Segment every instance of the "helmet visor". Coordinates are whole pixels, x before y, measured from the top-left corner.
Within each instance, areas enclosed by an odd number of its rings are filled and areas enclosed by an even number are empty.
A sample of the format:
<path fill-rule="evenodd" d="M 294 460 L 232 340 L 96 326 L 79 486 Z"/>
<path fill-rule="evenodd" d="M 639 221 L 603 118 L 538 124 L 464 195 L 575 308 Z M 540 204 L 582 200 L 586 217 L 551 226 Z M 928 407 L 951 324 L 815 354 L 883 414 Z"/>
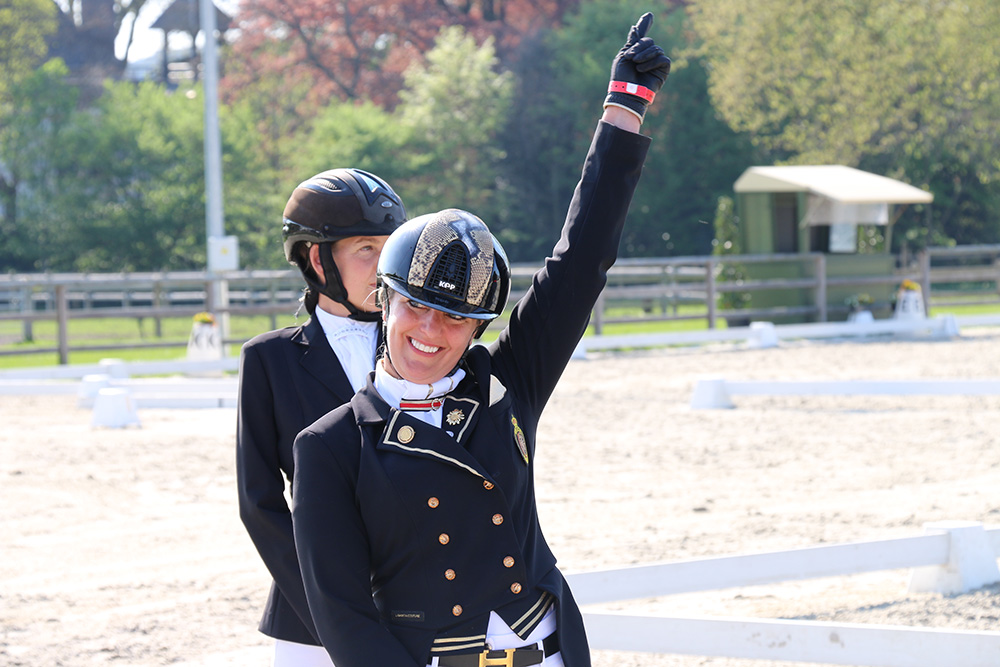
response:
<path fill-rule="evenodd" d="M 448 295 L 411 285 L 392 276 L 384 275 L 380 277 L 389 288 L 407 298 L 428 307 L 451 315 L 480 320 L 491 320 L 496 318 L 497 314 Z"/>

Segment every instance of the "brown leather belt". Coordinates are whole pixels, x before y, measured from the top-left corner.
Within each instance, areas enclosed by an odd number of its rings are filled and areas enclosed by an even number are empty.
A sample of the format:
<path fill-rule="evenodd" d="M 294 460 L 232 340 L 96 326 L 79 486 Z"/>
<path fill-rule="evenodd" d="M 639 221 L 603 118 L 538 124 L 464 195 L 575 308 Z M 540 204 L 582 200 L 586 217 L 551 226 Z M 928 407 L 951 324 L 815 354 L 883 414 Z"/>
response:
<path fill-rule="evenodd" d="M 439 657 L 438 667 L 528 667 L 541 664 L 545 658 L 560 651 L 557 634 L 553 633 L 541 642 L 531 646 L 516 649 L 486 650 L 479 653 L 445 656 Z"/>

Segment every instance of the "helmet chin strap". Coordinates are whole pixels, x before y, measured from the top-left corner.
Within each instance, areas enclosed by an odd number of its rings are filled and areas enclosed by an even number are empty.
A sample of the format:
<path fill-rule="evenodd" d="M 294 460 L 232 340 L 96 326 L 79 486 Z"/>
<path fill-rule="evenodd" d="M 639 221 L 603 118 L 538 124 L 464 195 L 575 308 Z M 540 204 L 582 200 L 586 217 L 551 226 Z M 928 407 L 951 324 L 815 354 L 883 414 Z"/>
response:
<path fill-rule="evenodd" d="M 318 247 L 320 260 L 326 280 L 326 284 L 320 284 L 314 280 L 306 278 L 312 288 L 336 302 L 344 306 L 349 312 L 348 318 L 359 321 L 372 322 L 377 321 L 382 316 L 378 311 L 372 312 L 362 311 L 349 301 L 339 270 L 332 256 L 332 243 L 321 243 Z"/>

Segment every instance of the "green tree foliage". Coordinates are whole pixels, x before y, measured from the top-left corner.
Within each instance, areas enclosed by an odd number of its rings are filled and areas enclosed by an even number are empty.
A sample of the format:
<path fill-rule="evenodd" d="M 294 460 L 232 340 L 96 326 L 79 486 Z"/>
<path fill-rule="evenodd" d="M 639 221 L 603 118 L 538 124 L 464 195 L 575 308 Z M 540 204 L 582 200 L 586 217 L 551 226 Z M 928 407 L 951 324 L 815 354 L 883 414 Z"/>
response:
<path fill-rule="evenodd" d="M 16 224 L 18 213 L 18 195 L 34 166 L 37 151 L 44 155 L 45 145 L 54 135 L 53 121 L 57 122 L 65 109 L 56 99 L 59 94 L 48 85 L 58 85 L 66 70 L 59 62 L 39 68 L 48 52 L 46 40 L 57 29 L 56 6 L 49 0 L 1 0 L 0 5 L 0 233 L 4 239 L 0 252 L 0 266 L 21 267 L 25 261 L 25 244 L 29 243 Z"/>
<path fill-rule="evenodd" d="M 282 171 L 289 169 L 302 149 L 299 139 L 306 132 L 312 119 L 323 113 L 324 105 L 318 103 L 313 94 L 311 81 L 301 77 L 288 76 L 281 72 L 273 71 L 254 71 L 250 63 L 228 56 L 225 61 L 226 74 L 220 85 L 222 101 L 229 106 L 244 108 L 253 120 L 255 132 L 260 141 L 259 149 L 271 169 Z M 280 43 L 271 45 L 272 57 L 281 58 Z"/>
<path fill-rule="evenodd" d="M 36 142 L 48 137 L 44 153 L 40 148 L 30 152 L 36 158 L 22 188 L 25 192 L 14 229 L 15 237 L 31 241 L 16 258 L 4 258 L 4 263 L 20 270 L 89 271 L 125 271 L 202 269 L 206 262 L 202 103 L 200 89 L 171 94 L 154 84 L 109 84 L 93 109 L 69 113 L 57 122 L 42 123 L 49 134 L 34 132 Z M 273 210 L 279 208 L 268 171 L 262 164 L 255 134 L 244 110 L 225 108 L 221 110 L 225 191 L 226 231 L 240 236 L 243 265 L 259 266 L 271 256 L 277 233 Z M 37 99 L 25 111 L 37 108 Z"/>
<path fill-rule="evenodd" d="M 592 134 L 600 114 L 612 57 L 619 46 L 610 41 L 600 50 L 590 41 L 596 37 L 578 25 L 601 15 L 590 11 L 591 3 L 584 3 L 578 12 L 567 16 L 568 25 L 554 30 L 544 30 L 523 41 L 511 65 L 515 80 L 513 110 L 502 130 L 502 145 L 507 149 L 502 167 L 503 180 L 509 187 L 498 235 L 512 261 L 538 261 L 548 253 L 557 239 Z M 598 64 L 597 49 L 604 53 L 603 64 Z M 627 30 L 626 21 L 618 20 L 615 24 Z"/>
<path fill-rule="evenodd" d="M 288 137 L 283 141 L 290 149 L 285 170 L 275 173 L 277 187 L 273 196 L 274 202 L 266 210 L 260 209 L 259 214 L 266 217 L 269 232 L 258 236 L 262 243 L 258 251 L 258 260 L 254 267 L 287 267 L 280 243 L 281 212 L 295 185 L 315 174 L 332 168 L 347 167 L 361 168 L 381 176 L 403 197 L 408 213 L 412 216 L 415 212 L 406 196 L 405 182 L 414 172 L 414 158 L 409 142 L 409 132 L 394 115 L 371 103 L 358 104 L 348 102 L 327 104 L 307 127 L 292 137 Z"/>
<path fill-rule="evenodd" d="M 128 271 L 158 269 L 192 269 L 204 266 L 204 198 L 200 100 L 180 94 L 166 95 L 161 87 L 148 82 L 135 87 L 129 84 L 109 84 L 92 114 L 80 114 L 71 137 L 66 141 L 66 149 L 55 156 L 59 185 L 52 197 L 50 215 L 58 226 L 65 228 L 68 242 L 51 249 L 46 261 L 52 266 L 87 271 Z"/>
<path fill-rule="evenodd" d="M 311 6 L 285 6 L 288 16 L 262 16 L 281 2 L 257 3 L 261 24 L 241 33 L 255 59 L 229 58 L 222 116 L 225 232 L 239 236 L 242 267 L 285 267 L 280 248 L 280 213 L 294 184 L 328 167 L 355 166 L 380 174 L 400 192 L 412 216 L 453 205 L 476 212 L 499 234 L 513 261 L 539 261 L 554 243 L 602 105 L 612 58 L 639 14 L 654 11 L 652 35 L 674 60 L 673 72 L 646 117 L 643 132 L 654 138 L 626 228 L 622 251 L 627 256 L 706 254 L 712 250 L 713 220 L 727 219 L 733 182 L 752 163 L 837 161 L 931 188 L 937 198 L 931 208 L 911 207 L 892 233 L 894 245 L 1000 242 L 1000 39 L 1000 5 L 990 0 L 880 3 L 873 0 L 765 0 L 750 4 L 726 0 L 612 0 L 355 2 L 339 8 L 360 19 L 348 27 Z M 51 0 L 8 0 L 0 9 L 0 262 L 2 270 L 126 270 L 199 269 L 206 264 L 201 90 L 171 92 L 155 85 L 112 84 L 85 110 L 60 61 L 44 63 L 44 38 L 54 26 Z M 337 95 L 315 72 L 331 63 L 352 89 Z M 362 32 L 364 53 L 329 50 Z M 276 40 L 297 16 L 302 19 L 303 36 Z M 405 49 L 395 48 L 410 35 L 439 36 L 431 50 L 414 36 Z M 308 36 L 325 50 L 310 61 Z"/>
<path fill-rule="evenodd" d="M 522 44 L 521 58 L 514 69 L 518 76 L 516 110 L 503 138 L 509 152 L 504 171 L 517 197 L 508 224 L 501 233 L 511 255 L 519 261 L 537 261 L 549 250 L 557 235 L 606 92 L 611 62 L 635 20 L 645 11 L 654 10 L 656 17 L 650 33 L 674 60 L 673 71 L 646 116 L 642 132 L 654 138 L 639 187 L 632 204 L 622 246 L 623 255 L 654 256 L 709 253 L 712 237 L 711 221 L 718 196 L 731 192 L 733 180 L 752 162 L 750 140 L 733 132 L 717 115 L 708 96 L 705 69 L 699 58 L 679 58 L 688 48 L 689 32 L 683 10 L 671 10 L 669 2 L 650 4 L 633 0 L 597 0 L 582 4 L 562 28 Z"/>
<path fill-rule="evenodd" d="M 10 85 L 0 124 L 0 236 L 0 267 L 7 270 L 30 271 L 38 268 L 37 259 L 41 248 L 60 242 L 59 231 L 46 215 L 44 194 L 52 182 L 51 159 L 65 148 L 65 138 L 76 112 L 77 90 L 65 83 L 66 68 L 59 59 L 50 61 Z"/>
<path fill-rule="evenodd" d="M 692 37 L 684 10 L 677 10 L 664 16 L 657 34 L 676 62 L 672 72 L 647 116 L 642 130 L 654 138 L 639 190 L 632 207 L 634 214 L 623 240 L 625 253 L 635 256 L 702 255 L 712 252 L 713 230 L 711 223 L 720 197 L 731 194 L 733 183 L 746 168 L 755 162 L 755 152 L 747 135 L 734 132 L 719 116 L 708 93 L 708 78 L 704 61 L 698 57 L 686 57 Z"/>
<path fill-rule="evenodd" d="M 410 129 L 398 120 L 397 116 L 371 103 L 334 103 L 327 106 L 314 118 L 297 154 L 293 166 L 294 182 L 286 183 L 289 195 L 295 184 L 319 172 L 335 167 L 354 167 L 369 171 L 383 177 L 397 191 L 406 178 L 413 176 L 415 168 Z"/>
<path fill-rule="evenodd" d="M 1000 77 L 995 76 L 1000 62 L 1000 5 L 992 0 L 925 2 L 921 0 L 887 3 L 876 0 L 766 0 L 750 4 L 719 0 L 699 0 L 691 5 L 691 15 L 712 71 L 710 89 L 714 103 L 733 128 L 750 133 L 772 162 L 837 163 L 869 169 L 931 188 L 938 198 L 930 228 L 909 238 L 951 236 L 965 243 L 999 237 L 995 204 L 1000 148 Z M 982 227 L 990 217 L 992 232 Z"/>
<path fill-rule="evenodd" d="M 31 75 L 33 71 L 44 58 L 48 51 L 46 38 L 55 32 L 57 25 L 56 18 L 57 6 L 50 0 L 3 0 L 0 4 L 0 105 L 4 104 L 8 93 L 8 87 Z"/>
<path fill-rule="evenodd" d="M 426 55 L 426 64 L 419 64 L 406 71 L 406 83 L 397 112 L 400 120 L 412 139 L 408 145 L 413 158 L 412 172 L 401 186 L 403 199 L 411 213 L 453 207 L 469 210 L 490 223 L 498 218 L 499 163 L 504 154 L 496 139 L 508 112 L 512 91 L 511 74 L 496 72 L 497 62 L 491 39 L 480 46 L 461 27 L 453 26 L 442 30 L 433 49 Z"/>

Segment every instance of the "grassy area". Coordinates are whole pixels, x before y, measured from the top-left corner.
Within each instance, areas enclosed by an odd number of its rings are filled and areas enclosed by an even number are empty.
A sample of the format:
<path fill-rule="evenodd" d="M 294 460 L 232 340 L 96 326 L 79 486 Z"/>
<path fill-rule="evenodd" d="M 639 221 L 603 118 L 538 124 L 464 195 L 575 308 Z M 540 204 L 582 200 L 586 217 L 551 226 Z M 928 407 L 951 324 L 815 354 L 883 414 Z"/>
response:
<path fill-rule="evenodd" d="M 152 318 L 137 319 L 133 318 L 84 319 L 70 320 L 68 329 L 71 346 L 105 346 L 159 343 L 173 343 L 171 347 L 118 348 L 111 350 L 71 351 L 69 357 L 70 364 L 87 364 L 96 363 L 105 358 L 116 358 L 128 361 L 154 361 L 184 358 L 193 320 L 189 317 L 161 318 L 159 336 Z M 0 351 L 16 350 L 24 353 L 15 355 L 0 355 L 0 369 L 21 368 L 53 365 L 58 363 L 58 352 L 31 351 L 58 347 L 57 326 L 53 321 L 35 322 L 32 327 L 32 341 L 23 342 L 23 328 L 20 322 L 0 321 Z M 266 316 L 240 317 L 230 318 L 230 339 L 245 340 L 273 328 L 271 318 Z M 297 321 L 290 315 L 276 318 L 273 324 L 277 327 L 294 325 Z M 230 345 L 230 354 L 238 354 L 238 346 Z"/>
<path fill-rule="evenodd" d="M 957 317 L 966 316 L 993 315 L 1000 315 L 1000 306 L 992 305 L 963 305 L 941 306 L 939 307 L 931 305 L 932 316 L 953 315 Z"/>
<path fill-rule="evenodd" d="M 161 318 L 159 337 L 156 330 L 156 323 L 150 318 L 79 319 L 69 321 L 69 336 L 74 346 L 112 345 L 130 345 L 148 343 L 175 343 L 176 346 L 70 352 L 70 364 L 92 364 L 106 358 L 116 358 L 128 361 L 153 361 L 183 358 L 191 328 L 191 318 Z M 18 350 L 25 354 L 0 355 L 0 369 L 23 368 L 54 365 L 58 363 L 58 353 L 40 351 L 57 346 L 57 326 L 53 321 L 37 322 L 32 326 L 33 341 L 24 343 L 22 323 L 14 321 L 0 322 L 0 351 Z M 617 335 L 704 330 L 707 326 L 704 307 L 693 305 L 679 307 L 678 315 L 700 315 L 700 319 L 659 322 L 655 321 L 605 324 L 602 334 Z M 273 320 L 266 316 L 237 316 L 230 319 L 230 338 L 241 341 L 276 327 L 291 326 L 306 320 L 302 315 L 297 322 L 291 314 Z M 950 314 L 957 316 L 1000 315 L 1000 304 L 985 305 L 961 305 L 932 307 L 932 315 L 937 316 Z M 606 319 L 643 317 L 642 308 L 636 307 L 610 308 L 605 315 Z M 487 330 L 482 339 L 485 343 L 495 339 L 502 323 L 498 322 Z M 229 345 L 229 354 L 238 355 L 238 344 Z M 585 335 L 595 335 L 592 323 Z M 725 327 L 725 320 L 719 320 L 718 327 Z"/>

